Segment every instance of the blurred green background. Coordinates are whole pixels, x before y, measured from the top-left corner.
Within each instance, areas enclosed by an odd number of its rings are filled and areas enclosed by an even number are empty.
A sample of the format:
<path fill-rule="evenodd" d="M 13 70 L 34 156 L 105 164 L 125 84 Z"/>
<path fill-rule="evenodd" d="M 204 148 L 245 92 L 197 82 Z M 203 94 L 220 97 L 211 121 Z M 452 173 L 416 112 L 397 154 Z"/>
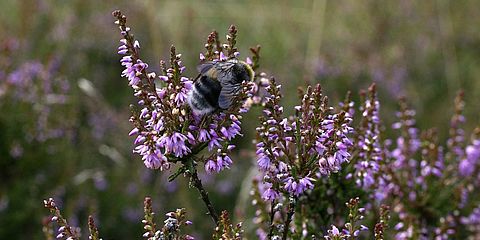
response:
<path fill-rule="evenodd" d="M 160 59 L 168 59 L 169 49 L 173 43 L 181 54 L 189 76 L 195 76 L 195 67 L 207 36 L 215 28 L 223 39 L 229 26 L 234 23 L 239 29 L 237 42 L 242 58 L 248 56 L 248 47 L 261 44 L 261 69 L 283 84 L 284 104 L 290 107 L 297 103 L 296 87 L 320 82 L 334 105 L 350 90 L 355 94 L 373 82 L 377 82 L 387 136 L 397 108 L 397 99 L 404 95 L 417 111 L 419 127 L 438 127 L 441 139 L 446 139 L 455 93 L 461 89 L 465 90 L 467 120 L 467 130 L 471 130 L 480 116 L 480 32 L 477 24 L 480 20 L 478 0 L 449 1 L 346 1 L 272 1 L 104 1 L 82 0 L 61 1 L 47 0 L 0 0 L 0 78 L 0 239 L 42 239 L 41 224 L 48 211 L 42 208 L 42 200 L 51 196 L 57 200 L 71 224 L 81 227 L 85 236 L 87 215 L 94 214 L 104 239 L 123 239 L 140 238 L 143 196 L 152 196 L 159 221 L 167 211 L 185 206 L 194 224 L 190 232 L 195 236 L 209 233 L 212 224 L 204 219 L 200 200 L 195 189 L 188 188 L 188 183 L 180 178 L 172 183 L 167 183 L 167 173 L 146 170 L 139 158 L 131 153 L 133 139 L 127 136 L 130 129 L 128 104 L 135 102 L 126 80 L 120 77 L 122 69 L 116 52 L 120 35 L 111 15 L 112 10 L 120 9 L 127 16 L 129 25 L 142 46 L 141 56 L 156 71 Z M 240 145 L 232 168 L 217 176 L 202 176 L 217 207 L 234 213 L 237 222 L 248 218 L 248 189 L 241 190 L 242 180 L 253 164 L 250 140 L 254 135 L 256 116 L 255 110 L 244 119 L 244 139 L 237 140 Z M 19 72 L 31 78 L 25 85 L 18 84 Z M 32 98 L 24 96 L 36 92 Z M 45 138 L 45 131 L 52 133 Z"/>

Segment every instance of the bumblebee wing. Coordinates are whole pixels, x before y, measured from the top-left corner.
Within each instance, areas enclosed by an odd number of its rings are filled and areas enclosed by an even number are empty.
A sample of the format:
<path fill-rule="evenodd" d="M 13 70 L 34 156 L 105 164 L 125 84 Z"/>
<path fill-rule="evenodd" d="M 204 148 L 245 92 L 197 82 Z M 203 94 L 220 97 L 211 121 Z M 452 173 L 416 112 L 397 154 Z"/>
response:
<path fill-rule="evenodd" d="M 218 79 L 222 87 L 222 89 L 219 95 L 218 104 L 221 109 L 226 109 L 230 108 L 232 101 L 234 97 L 238 91 L 240 84 L 235 82 L 234 76 L 233 69 L 235 62 L 228 61 L 226 62 L 222 62 L 216 65 L 218 72 Z"/>
<path fill-rule="evenodd" d="M 233 99 L 237 93 L 239 88 L 240 88 L 240 84 L 222 84 L 222 89 L 219 95 L 218 102 L 220 108 L 222 109 L 226 109 L 230 108 Z"/>
<path fill-rule="evenodd" d="M 203 63 L 197 66 L 197 71 L 201 74 L 203 75 L 204 74 L 208 72 L 215 64 L 214 62 L 207 62 Z"/>

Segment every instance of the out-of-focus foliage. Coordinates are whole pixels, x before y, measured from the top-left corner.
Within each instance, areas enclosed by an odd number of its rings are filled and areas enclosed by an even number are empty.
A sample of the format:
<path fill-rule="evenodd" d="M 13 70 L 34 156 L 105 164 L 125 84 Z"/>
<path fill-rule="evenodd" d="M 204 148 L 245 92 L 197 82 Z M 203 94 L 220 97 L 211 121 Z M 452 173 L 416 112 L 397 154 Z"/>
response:
<path fill-rule="evenodd" d="M 55 197 L 71 224 L 82 228 L 83 234 L 87 235 L 87 214 L 94 214 L 103 235 L 114 239 L 137 238 L 142 235 L 142 200 L 147 195 L 153 196 L 157 214 L 178 208 L 187 208 L 194 223 L 192 235 L 198 236 L 211 226 L 197 206 L 200 202 L 195 191 L 180 179 L 167 184 L 167 175 L 145 169 L 141 162 L 131 154 L 132 139 L 126 136 L 130 130 L 128 105 L 133 101 L 131 90 L 120 76 L 121 68 L 116 53 L 118 34 L 110 16 L 113 9 L 123 9 L 135 31 L 136 37 L 142 40 L 142 53 L 153 70 L 158 70 L 158 59 L 168 59 L 170 45 L 175 44 L 187 67 L 186 75 L 193 77 L 206 34 L 216 28 L 222 37 L 231 23 L 239 28 L 238 49 L 243 53 L 256 44 L 262 44 L 261 70 L 274 75 L 285 91 L 283 105 L 292 106 L 296 100 L 296 87 L 320 82 L 326 95 L 339 100 L 349 90 L 356 91 L 376 81 L 382 106 L 380 115 L 388 127 L 395 121 L 396 98 L 404 94 L 417 111 L 417 124 L 423 129 L 433 127 L 447 129 L 455 93 L 461 88 L 465 89 L 466 117 L 472 120 L 479 119 L 480 97 L 480 36 L 476 22 L 480 22 L 480 15 L 476 1 L 322 1 L 174 1 L 104 1 L 82 0 L 62 1 L 44 0 L 0 1 L 0 82 L 0 226 L 0 238 L 39 238 L 44 210 L 39 207 L 47 196 Z M 229 210 L 234 221 L 246 219 L 253 210 L 247 209 L 250 177 L 245 174 L 252 164 L 250 151 L 254 149 L 250 142 L 240 140 L 232 169 L 217 176 L 201 176 L 210 193 L 212 200 L 220 208 Z M 244 139 L 253 139 L 257 117 L 253 110 L 244 120 Z M 446 142 L 448 131 L 438 131 L 439 142 Z M 466 132 L 471 133 L 475 121 L 466 124 Z M 355 195 L 345 193 L 340 204 Z M 394 133 L 387 127 L 384 134 L 391 137 Z M 319 197 L 330 195 L 320 192 Z"/>

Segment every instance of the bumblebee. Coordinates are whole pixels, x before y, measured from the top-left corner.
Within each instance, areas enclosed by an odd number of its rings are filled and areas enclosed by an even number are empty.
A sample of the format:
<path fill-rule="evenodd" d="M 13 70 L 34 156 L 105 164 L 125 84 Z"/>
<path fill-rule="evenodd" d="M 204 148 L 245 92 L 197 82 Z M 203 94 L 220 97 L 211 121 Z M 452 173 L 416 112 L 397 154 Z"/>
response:
<path fill-rule="evenodd" d="M 229 109 L 232 104 L 233 99 L 240 90 L 243 81 L 252 81 L 254 77 L 254 72 L 250 65 L 242 61 L 235 59 L 231 59 L 226 61 L 213 61 L 200 64 L 197 68 L 199 75 L 194 81 L 193 87 L 188 97 L 188 102 L 195 115 L 200 116 L 212 113 L 217 110 L 222 110 Z"/>

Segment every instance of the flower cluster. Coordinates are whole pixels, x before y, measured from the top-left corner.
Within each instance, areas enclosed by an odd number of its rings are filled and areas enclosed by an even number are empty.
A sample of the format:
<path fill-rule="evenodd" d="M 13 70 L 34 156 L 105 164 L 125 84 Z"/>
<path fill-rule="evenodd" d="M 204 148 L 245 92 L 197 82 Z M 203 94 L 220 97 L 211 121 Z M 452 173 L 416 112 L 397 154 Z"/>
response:
<path fill-rule="evenodd" d="M 396 147 L 392 150 L 385 150 L 384 154 L 392 161 L 384 163 L 385 167 L 383 175 L 377 177 L 377 188 L 383 190 L 378 192 L 374 195 L 377 200 L 381 201 L 389 195 L 394 194 L 403 196 L 405 193 L 401 192 L 397 179 L 393 174 L 401 173 L 401 178 L 406 180 L 408 186 L 412 187 L 417 184 L 422 184 L 422 179 L 435 173 L 437 175 L 441 173 L 437 169 L 442 167 L 443 152 L 441 147 L 435 147 L 435 149 L 425 150 L 439 158 L 428 162 L 423 160 L 422 167 L 428 166 L 427 171 L 419 171 L 416 165 L 421 163 L 413 159 L 420 149 L 419 129 L 415 128 L 415 111 L 409 108 L 403 99 L 400 103 L 401 110 L 397 114 L 400 120 L 392 125 L 392 129 L 402 129 L 402 135 L 396 139 Z M 415 192 L 409 192 L 407 197 L 414 201 L 416 197 Z M 392 145 L 389 139 L 383 143 L 387 147 Z M 430 137 L 430 141 L 435 141 L 433 131 Z M 423 187 L 427 187 L 423 183 Z M 401 169 L 402 171 L 397 171 Z"/>
<path fill-rule="evenodd" d="M 480 206 L 475 208 L 474 208 L 469 216 L 463 217 L 460 220 L 462 224 L 466 225 L 468 230 L 474 233 L 479 234 L 480 234 Z"/>
<path fill-rule="evenodd" d="M 379 221 L 375 224 L 374 230 L 374 234 L 375 240 L 383 240 L 384 238 L 384 234 L 386 230 L 388 227 L 388 223 L 390 219 L 390 207 L 386 205 L 381 205 L 380 210 L 380 214 L 379 212 L 380 217 Z"/>
<path fill-rule="evenodd" d="M 186 213 L 185 209 L 178 209 L 174 212 L 170 212 L 166 214 L 167 219 L 164 222 L 164 226 L 159 230 L 156 229 L 156 225 L 154 221 L 154 214 L 152 207 L 152 202 L 150 197 L 146 197 L 144 201 L 144 218 L 142 222 L 146 231 L 143 235 L 144 238 L 150 240 L 174 239 L 181 240 L 191 240 L 195 239 L 191 235 L 181 233 L 182 228 L 192 224 L 192 222 L 186 219 Z M 69 225 L 66 220 L 61 214 L 60 209 L 56 206 L 55 202 L 51 197 L 47 200 L 44 200 L 44 207 L 48 209 L 53 216 L 49 217 L 47 221 L 44 224 L 44 232 L 47 239 L 53 239 L 50 223 L 55 221 L 59 226 L 55 239 L 62 239 L 71 240 L 80 239 L 80 229 Z M 90 214 L 88 218 L 88 225 L 90 234 L 88 239 L 93 240 L 101 240 L 97 226 L 96 226 L 93 218 Z"/>
<path fill-rule="evenodd" d="M 379 167 L 377 172 L 373 175 L 374 183 L 371 188 L 372 198 L 380 202 L 392 202 L 392 209 L 400 220 L 394 227 L 396 234 L 395 239 L 406 239 L 422 236 L 430 238 L 445 239 L 464 236 L 468 221 L 459 221 L 459 215 L 466 216 L 461 219 L 469 219 L 476 203 L 475 198 L 479 195 L 472 191 L 478 186 L 478 163 L 480 159 L 479 129 L 473 132 L 471 145 L 466 145 L 461 124 L 465 122 L 463 114 L 464 103 L 462 92 L 455 98 L 455 112 L 451 120 L 450 137 L 445 145 L 449 148 L 444 152 L 443 144 L 439 144 L 436 129 L 431 129 L 421 132 L 415 125 L 415 111 L 409 108 L 403 98 L 400 102 L 400 110 L 397 114 L 399 121 L 393 124 L 392 128 L 400 130 L 400 135 L 395 142 L 388 140 L 383 141 L 384 148 L 379 151 L 383 161 L 377 162 Z M 438 194 L 439 189 L 442 189 L 442 194 Z M 440 218 L 440 222 L 433 221 Z"/>
<path fill-rule="evenodd" d="M 58 76 L 58 68 L 59 62 L 57 58 L 46 64 L 36 61 L 26 61 L 16 68 L 10 71 L 4 68 L 5 81 L 0 82 L 0 101 L 5 104 L 0 104 L 0 110 L 20 114 L 28 114 L 29 122 L 22 123 L 25 139 L 28 142 L 36 141 L 40 142 L 44 142 L 50 139 L 57 139 L 65 136 L 67 128 L 68 121 L 63 120 L 67 114 L 68 96 L 70 88 L 67 80 Z M 52 118 L 53 114 L 63 114 L 62 119 Z M 16 157 L 18 151 L 12 151 L 12 155 Z M 15 106 L 15 110 L 7 109 L 12 106 Z M 17 119 L 25 119 L 23 115 Z"/>
<path fill-rule="evenodd" d="M 400 129 L 402 134 L 396 140 L 396 146 L 391 150 L 384 150 L 388 160 L 383 163 L 382 175 L 377 178 L 378 184 L 375 196 L 378 201 L 385 201 L 395 195 L 399 201 L 393 208 L 399 217 L 400 221 L 395 227 L 397 239 L 406 239 L 415 236 L 424 232 L 435 232 L 437 229 L 430 229 L 425 223 L 430 221 L 423 221 L 410 215 L 409 209 L 413 208 L 417 211 L 423 212 L 423 218 L 428 219 L 439 213 L 434 210 L 430 207 L 428 194 L 434 192 L 438 188 L 444 173 L 445 165 L 443 148 L 437 144 L 437 136 L 434 130 L 425 131 L 420 138 L 420 130 L 415 127 L 415 112 L 408 107 L 404 100 L 400 104 L 401 110 L 397 115 L 401 120 L 393 125 L 393 129 Z M 385 145 L 388 146 L 390 142 L 386 141 Z"/>
<path fill-rule="evenodd" d="M 351 118 L 347 112 L 334 113 L 332 108 L 327 106 L 327 98 L 323 96 L 319 84 L 314 88 L 309 87 L 302 95 L 302 104 L 295 107 L 296 115 L 288 118 L 283 117 L 283 108 L 279 104 L 281 97 L 280 90 L 281 86 L 276 84 L 273 77 L 266 88 L 269 95 L 265 97 L 263 115 L 260 119 L 262 125 L 257 128 L 257 137 L 256 150 L 258 167 L 265 174 L 264 181 L 267 187 L 263 194 L 263 198 L 267 200 L 275 200 L 283 193 L 297 197 L 307 190 L 313 188 L 315 179 L 340 170 L 342 163 L 349 161 L 350 157 L 349 149 L 353 144 L 347 135 L 354 130 L 350 126 Z"/>
<path fill-rule="evenodd" d="M 212 240 L 240 240 L 245 238 L 243 238 L 243 234 L 242 223 L 241 222 L 237 224 L 234 226 L 231 222 L 227 211 L 222 211 L 221 215 L 220 216 L 220 220 L 218 225 L 215 229 L 214 233 L 212 237 Z"/>
<path fill-rule="evenodd" d="M 195 157 L 204 163 L 207 172 L 218 172 L 230 166 L 232 161 L 228 154 L 235 146 L 229 143 L 232 139 L 241 134 L 241 113 L 248 111 L 248 107 L 243 104 L 256 90 L 255 84 L 251 82 L 243 84 L 240 93 L 235 96 L 234 105 L 229 110 L 202 117 L 193 114 L 187 102 L 188 95 L 192 88 L 193 81 L 183 75 L 185 68 L 182 64 L 181 55 L 176 53 L 175 48 L 171 47 L 170 67 L 166 68 L 166 63 L 162 61 L 160 65 L 162 72 L 160 76 L 153 72 L 148 72 L 148 65 L 141 60 L 139 56 L 140 45 L 130 32 L 130 28 L 126 26 L 126 17 L 116 10 L 113 15 L 117 18 L 116 24 L 120 27 L 123 37 L 118 53 L 124 55 L 120 62 L 126 68 L 121 75 L 127 78 L 138 100 L 139 110 L 134 110 L 130 121 L 136 126 L 129 135 L 136 135 L 134 152 L 142 156 L 145 166 L 149 168 L 162 170 L 169 169 L 172 162 L 185 161 L 192 157 Z M 209 35 L 206 46 L 207 52 L 199 56 L 202 61 L 224 61 L 232 58 L 236 58 L 239 54 L 235 47 L 236 28 L 232 25 L 227 36 L 227 43 L 221 46 L 216 31 Z M 208 148 L 210 154 L 201 158 L 194 156 L 205 148 Z"/>
<path fill-rule="evenodd" d="M 101 240 L 97 226 L 96 227 L 93 217 L 91 215 L 88 218 L 89 233 L 90 232 L 89 240 Z"/>
<path fill-rule="evenodd" d="M 323 237 L 327 240 L 346 240 L 349 236 L 350 235 L 346 234 L 342 231 L 342 233 L 334 224 L 333 226 L 332 224 L 331 229 L 330 228 L 327 232 L 328 235 Z"/>
<path fill-rule="evenodd" d="M 375 84 L 372 84 L 368 90 L 368 97 L 364 92 L 360 93 L 363 99 L 363 104 L 360 109 L 362 120 L 359 127 L 356 130 L 356 135 L 357 137 L 355 142 L 357 153 L 356 159 L 359 159 L 355 164 L 355 180 L 357 185 L 365 189 L 370 189 L 375 183 L 375 179 L 379 169 L 379 163 L 382 159 L 382 148 L 380 144 L 380 122 L 379 111 L 380 105 L 377 98 Z"/>
<path fill-rule="evenodd" d="M 458 167 L 459 172 L 461 176 L 466 177 L 475 177 L 474 172 L 478 172 L 480 165 L 479 167 L 480 161 L 480 128 L 476 128 L 474 132 L 472 139 L 472 143 L 465 148 L 465 156 L 461 160 Z"/>
<path fill-rule="evenodd" d="M 175 239 L 190 240 L 194 239 L 192 236 L 188 235 L 181 235 L 180 232 L 180 228 L 184 225 L 191 225 L 192 221 L 186 220 L 186 213 L 185 209 L 178 209 L 174 212 L 170 212 L 166 214 L 167 218 L 164 222 L 164 227 L 163 225 L 162 231 L 157 239 Z"/>
<path fill-rule="evenodd" d="M 55 222 L 57 223 L 59 227 L 57 232 L 56 239 L 65 239 L 70 240 L 79 239 L 79 229 L 71 226 L 67 223 L 66 219 L 62 216 L 60 211 L 55 202 L 53 198 L 49 198 L 48 200 L 44 200 L 44 207 L 48 209 L 52 215 L 46 225 L 47 225 L 51 222 Z M 49 233 L 47 232 L 43 231 L 47 234 Z"/>
<path fill-rule="evenodd" d="M 341 231 L 334 225 L 332 225 L 330 230 L 327 231 L 327 235 L 323 237 L 327 240 L 338 240 L 356 238 L 359 236 L 360 232 L 369 230 L 367 229 L 369 228 L 363 225 L 357 226 L 357 222 L 365 217 L 363 216 L 366 208 L 359 208 L 359 197 L 353 198 L 348 201 L 346 205 L 349 210 L 348 218 L 348 222 L 345 224 L 345 228 Z"/>
<path fill-rule="evenodd" d="M 457 95 L 455 99 L 455 111 L 450 121 L 449 138 L 447 141 L 448 150 L 449 150 L 450 157 L 460 159 L 464 158 L 465 152 L 464 148 L 465 140 L 465 132 L 462 127 L 466 120 L 463 114 L 464 109 L 465 105 L 464 98 L 464 92 L 460 91 Z"/>

